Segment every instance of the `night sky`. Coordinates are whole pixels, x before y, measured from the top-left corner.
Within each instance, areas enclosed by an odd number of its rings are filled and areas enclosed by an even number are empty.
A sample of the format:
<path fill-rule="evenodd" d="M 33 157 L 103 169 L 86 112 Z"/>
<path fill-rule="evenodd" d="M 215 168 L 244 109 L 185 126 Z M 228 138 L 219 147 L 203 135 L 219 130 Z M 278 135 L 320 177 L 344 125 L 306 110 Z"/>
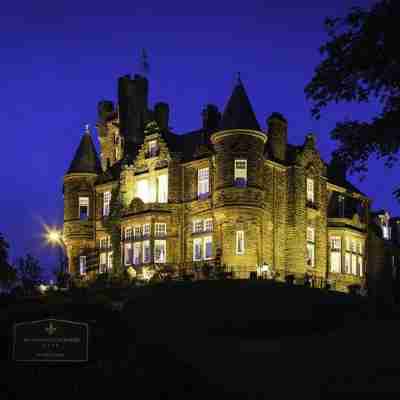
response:
<path fill-rule="evenodd" d="M 25 1 L 3 2 L 0 19 L 1 59 L 0 71 L 2 139 L 0 163 L 0 230 L 11 244 L 11 262 L 28 251 L 40 258 L 44 267 L 50 269 L 56 261 L 56 251 L 43 244 L 43 223 L 62 226 L 62 180 L 80 140 L 85 124 L 89 122 L 95 135 L 96 105 L 100 99 L 116 100 L 118 76 L 138 72 L 141 48 L 147 49 L 150 66 L 150 105 L 159 100 L 170 103 L 171 115 L 170 125 L 177 134 L 201 127 L 201 110 L 206 103 L 214 103 L 222 110 L 232 92 L 236 74 L 239 70 L 261 127 L 265 129 L 267 116 L 275 110 L 284 114 L 289 122 L 289 143 L 302 144 L 306 133 L 314 131 L 323 158 L 328 161 L 335 146 L 328 134 L 337 121 L 346 117 L 368 119 L 380 109 L 375 105 L 336 105 L 324 110 L 320 122 L 310 118 L 310 106 L 305 99 L 304 89 L 320 59 L 318 49 L 326 38 L 322 23 L 326 16 L 343 16 L 350 6 L 373 4 L 367 0 L 302 0 L 267 0 L 241 2 L 232 0 L 188 2 L 178 1 L 54 1 Z M 386 208 L 394 215 L 400 214 L 398 205 L 391 195 L 397 181 L 398 167 L 388 171 L 381 162 L 371 160 L 369 176 L 362 182 L 352 176 L 351 181 L 372 198 L 374 208 Z"/>

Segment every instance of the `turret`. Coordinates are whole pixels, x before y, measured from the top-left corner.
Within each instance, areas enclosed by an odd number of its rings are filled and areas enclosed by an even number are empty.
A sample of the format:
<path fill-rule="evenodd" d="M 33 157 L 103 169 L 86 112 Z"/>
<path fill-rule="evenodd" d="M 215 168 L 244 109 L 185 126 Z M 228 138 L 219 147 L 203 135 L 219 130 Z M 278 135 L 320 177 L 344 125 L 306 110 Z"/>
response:
<path fill-rule="evenodd" d="M 100 162 L 87 125 L 87 127 L 68 170 L 64 178 L 64 240 L 67 248 L 68 260 L 68 271 L 72 274 L 76 274 L 79 270 L 80 257 L 89 255 L 95 247 L 94 240 L 95 214 L 95 194 L 94 185 L 98 176 L 102 171 Z"/>
<path fill-rule="evenodd" d="M 274 111 L 267 120 L 268 128 L 268 140 L 269 146 L 271 153 L 272 158 L 276 161 L 281 162 L 285 162 L 286 157 L 287 139 L 287 122 L 283 115 Z"/>

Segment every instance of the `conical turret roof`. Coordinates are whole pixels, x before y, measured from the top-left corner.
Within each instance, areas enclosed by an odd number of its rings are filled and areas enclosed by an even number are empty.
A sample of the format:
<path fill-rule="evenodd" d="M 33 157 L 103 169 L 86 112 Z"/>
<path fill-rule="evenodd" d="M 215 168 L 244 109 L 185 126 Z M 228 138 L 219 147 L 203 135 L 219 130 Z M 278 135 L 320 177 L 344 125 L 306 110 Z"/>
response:
<path fill-rule="evenodd" d="M 221 130 L 238 129 L 248 129 L 261 131 L 252 107 L 242 82 L 239 79 L 227 104 L 224 111 L 221 122 Z"/>
<path fill-rule="evenodd" d="M 93 142 L 88 128 L 87 126 L 84 135 L 83 135 L 78 148 L 67 172 L 67 174 L 76 173 L 93 173 L 98 174 L 102 172 L 101 164 L 99 159 Z"/>

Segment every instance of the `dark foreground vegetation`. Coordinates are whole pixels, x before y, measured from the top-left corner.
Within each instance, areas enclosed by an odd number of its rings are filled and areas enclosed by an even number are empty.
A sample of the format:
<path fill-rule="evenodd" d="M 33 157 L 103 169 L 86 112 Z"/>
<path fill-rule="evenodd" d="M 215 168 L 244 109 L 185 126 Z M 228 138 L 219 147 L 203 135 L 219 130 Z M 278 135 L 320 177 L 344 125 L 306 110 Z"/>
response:
<path fill-rule="evenodd" d="M 52 293 L 39 298 L 2 305 L 0 310 L 0 367 L 2 371 L 0 389 L 2 399 L 20 398 L 28 394 L 30 398 L 57 397 L 61 395 L 97 396 L 112 395 L 144 396 L 148 399 L 171 398 L 199 399 L 208 396 L 223 398 L 265 398 L 271 393 L 282 396 L 292 394 L 320 397 L 329 393 L 399 391 L 400 356 L 397 343 L 400 332 L 397 312 L 388 309 L 382 314 L 366 298 L 265 281 L 233 281 L 172 282 L 138 288 L 89 290 L 79 289 L 63 293 Z M 11 361 L 11 328 L 15 322 L 43 319 L 48 317 L 88 322 L 90 327 L 89 363 L 79 365 L 24 365 Z"/>

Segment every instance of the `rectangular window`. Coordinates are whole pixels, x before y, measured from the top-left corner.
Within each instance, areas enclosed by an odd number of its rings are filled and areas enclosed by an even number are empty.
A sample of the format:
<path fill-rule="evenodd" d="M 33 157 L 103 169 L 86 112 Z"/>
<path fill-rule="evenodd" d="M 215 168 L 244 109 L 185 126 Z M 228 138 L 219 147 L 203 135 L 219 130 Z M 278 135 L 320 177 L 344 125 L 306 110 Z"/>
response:
<path fill-rule="evenodd" d="M 149 153 L 149 157 L 156 157 L 158 154 L 158 145 L 156 140 L 152 140 L 148 142 Z"/>
<path fill-rule="evenodd" d="M 307 202 L 312 203 L 314 203 L 314 180 L 311 178 L 307 178 L 306 182 L 307 188 Z"/>
<path fill-rule="evenodd" d="M 132 227 L 127 227 L 125 230 L 125 240 L 129 241 L 132 240 Z"/>
<path fill-rule="evenodd" d="M 131 265 L 133 261 L 133 247 L 132 243 L 126 243 L 125 246 L 125 252 L 124 256 L 125 260 L 125 265 Z"/>
<path fill-rule="evenodd" d="M 315 229 L 312 227 L 307 227 L 307 244 L 306 248 L 307 252 L 307 257 L 306 261 L 308 266 L 310 267 L 314 267 L 315 265 Z"/>
<path fill-rule="evenodd" d="M 348 237 L 347 236 L 345 240 L 346 244 L 346 251 L 351 251 L 350 246 L 350 238 Z"/>
<path fill-rule="evenodd" d="M 235 161 L 234 168 L 234 178 L 235 186 L 240 187 L 246 187 L 247 185 L 247 160 L 236 159 Z"/>
<path fill-rule="evenodd" d="M 345 214 L 345 197 L 343 195 L 339 195 L 338 197 L 339 209 L 339 217 L 344 218 Z"/>
<path fill-rule="evenodd" d="M 203 221 L 201 220 L 194 220 L 193 223 L 193 233 L 199 233 L 203 231 Z"/>
<path fill-rule="evenodd" d="M 193 260 L 196 261 L 200 261 L 202 258 L 202 239 L 200 238 L 195 238 L 193 241 Z"/>
<path fill-rule="evenodd" d="M 108 250 L 111 246 L 111 243 L 110 236 L 103 237 L 105 238 L 100 239 L 100 249 L 104 250 Z"/>
<path fill-rule="evenodd" d="M 356 252 L 357 248 L 357 243 L 355 239 L 352 239 L 351 242 L 351 250 L 354 254 Z"/>
<path fill-rule="evenodd" d="M 136 265 L 140 264 L 141 262 L 141 251 L 142 247 L 141 242 L 135 242 L 133 248 L 133 264 Z"/>
<path fill-rule="evenodd" d="M 210 218 L 204 220 L 204 231 L 207 232 L 212 232 L 213 230 L 213 220 Z"/>
<path fill-rule="evenodd" d="M 242 231 L 236 231 L 236 254 L 239 255 L 243 255 L 245 250 L 244 243 L 244 231 L 240 230 Z"/>
<path fill-rule="evenodd" d="M 87 220 L 89 216 L 89 197 L 79 197 L 79 219 L 83 220 Z"/>
<path fill-rule="evenodd" d="M 100 265 L 99 272 L 102 273 L 106 271 L 107 263 L 107 253 L 103 253 L 105 252 L 101 253 L 100 254 Z"/>
<path fill-rule="evenodd" d="M 331 268 L 331 272 L 338 273 L 342 272 L 341 271 L 341 238 L 339 237 L 331 237 L 330 240 L 331 251 L 330 254 Z"/>
<path fill-rule="evenodd" d="M 151 261 L 150 246 L 150 241 L 148 240 L 142 242 L 143 244 L 143 263 L 148 263 Z"/>
<path fill-rule="evenodd" d="M 103 216 L 109 216 L 110 210 L 111 196 L 111 192 L 109 191 L 107 191 L 103 193 Z"/>
<path fill-rule="evenodd" d="M 157 263 L 165 263 L 166 261 L 166 240 L 155 240 L 154 243 L 154 262 Z"/>
<path fill-rule="evenodd" d="M 203 241 L 204 251 L 203 249 L 204 259 L 207 260 L 212 258 L 212 237 L 210 236 L 208 237 L 204 237 Z"/>
<path fill-rule="evenodd" d="M 137 181 L 136 190 L 136 197 L 140 198 L 144 203 L 148 203 L 150 198 L 149 187 L 149 181 L 146 179 L 140 179 Z"/>
<path fill-rule="evenodd" d="M 353 275 L 357 275 L 357 255 L 353 253 L 351 259 L 352 257 L 351 266 L 351 274 Z"/>
<path fill-rule="evenodd" d="M 86 273 L 86 256 L 80 256 L 79 259 L 79 267 L 80 275 L 85 275 Z"/>
<path fill-rule="evenodd" d="M 112 270 L 113 262 L 113 253 L 111 252 L 108 253 L 107 265 L 107 269 L 110 271 Z"/>
<path fill-rule="evenodd" d="M 158 187 L 157 185 L 158 198 L 158 202 L 161 203 L 167 203 L 168 201 L 168 177 L 167 173 L 162 175 L 158 176 L 157 181 Z"/>
<path fill-rule="evenodd" d="M 141 226 L 135 226 L 134 229 L 134 239 L 140 239 L 141 237 Z"/>
<path fill-rule="evenodd" d="M 346 274 L 350 274 L 351 270 L 351 254 L 347 252 L 345 254 L 345 269 L 344 273 Z"/>
<path fill-rule="evenodd" d="M 357 261 L 358 265 L 357 266 L 358 270 L 358 274 L 359 276 L 363 276 L 363 260 L 361 256 L 358 256 Z"/>
<path fill-rule="evenodd" d="M 155 223 L 155 236 L 157 237 L 161 237 L 166 236 L 166 223 Z"/>
<path fill-rule="evenodd" d="M 208 197 L 209 191 L 209 167 L 205 168 L 198 169 L 198 196 L 199 198 L 203 198 Z"/>
<path fill-rule="evenodd" d="M 151 227 L 150 223 L 147 223 L 143 225 L 143 237 L 149 237 L 151 233 Z"/>

